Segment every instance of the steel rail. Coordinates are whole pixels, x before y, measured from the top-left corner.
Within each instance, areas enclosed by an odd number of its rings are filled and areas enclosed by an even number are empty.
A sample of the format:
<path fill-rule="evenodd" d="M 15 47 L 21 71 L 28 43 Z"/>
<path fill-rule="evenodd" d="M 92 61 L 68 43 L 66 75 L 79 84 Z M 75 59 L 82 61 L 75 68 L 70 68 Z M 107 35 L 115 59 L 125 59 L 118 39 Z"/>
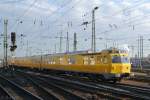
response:
<path fill-rule="evenodd" d="M 39 84 L 39 82 L 37 82 L 33 77 L 31 78 L 30 76 L 29 80 L 31 80 L 31 81 L 39 90 L 41 94 L 41 95 L 38 95 L 45 100 L 58 100 L 60 99 L 51 93 L 47 91 L 48 90 L 43 87 L 44 84 Z M 42 92 L 43 93 L 41 93 L 41 92 Z"/>
<path fill-rule="evenodd" d="M 148 90 L 143 91 L 145 90 L 144 89 L 138 88 L 139 89 L 135 92 L 133 92 L 137 89 L 135 88 L 134 87 L 129 89 L 125 88 L 119 88 L 119 85 L 118 87 L 114 87 L 107 84 L 98 84 L 95 88 L 95 84 L 87 84 L 87 83 L 83 81 L 79 83 L 76 81 L 70 80 L 72 81 L 68 80 L 64 80 L 64 78 L 60 78 L 48 75 L 46 75 L 46 77 L 54 80 L 58 80 L 62 82 L 57 83 L 55 84 L 63 85 L 61 84 L 65 85 L 62 83 L 77 84 L 79 87 L 79 85 L 83 85 L 84 86 L 80 88 L 83 88 L 85 86 L 88 88 L 89 87 L 85 85 L 91 85 L 89 86 L 92 86 L 89 88 L 93 89 L 92 88 L 96 90 L 97 87 L 99 90 L 100 90 L 111 93 L 114 95 L 118 95 L 119 97 L 119 95 L 123 97 L 129 97 L 133 99 L 142 99 L 149 100 L 149 93 L 145 93 L 144 95 L 139 94 L 141 93 L 143 94 L 144 92 L 148 92 Z M 45 76 L 43 77 L 43 75 L 39 75 L 39 74 L 37 75 L 41 77 L 45 78 Z M 131 92 L 130 89 L 133 89 Z"/>
<path fill-rule="evenodd" d="M 34 86 L 35 87 L 36 87 L 38 91 L 38 95 L 44 100 L 59 100 L 57 97 L 48 91 L 43 87 L 43 84 L 40 84 L 34 79 L 35 78 L 30 75 L 24 74 L 18 72 L 16 73 L 22 76 L 32 83 Z"/>
<path fill-rule="evenodd" d="M 60 85 L 68 85 L 70 87 L 74 86 L 76 88 L 80 88 L 80 90 L 82 90 L 86 91 L 91 92 L 91 91 L 95 93 L 102 91 L 105 92 L 105 93 L 108 94 L 108 93 L 109 92 L 109 94 L 110 95 L 112 96 L 109 96 L 107 95 L 107 96 L 107 98 L 116 99 L 114 100 L 122 99 L 117 96 L 121 96 L 119 95 L 121 94 L 119 90 L 119 93 L 113 92 L 115 91 L 108 91 L 109 90 L 102 88 L 98 88 L 94 86 L 82 83 L 75 81 L 69 80 L 62 78 L 55 77 L 53 76 L 45 75 L 47 76 L 39 75 L 38 73 L 37 77 L 47 78 L 51 80 L 53 80 L 53 83 L 55 81 L 59 81 L 59 86 Z M 105 95 L 106 96 L 103 92 L 103 97 Z M 124 98 L 126 96 L 124 93 Z M 58 83 L 58 82 L 56 83 L 57 85 Z"/>
<path fill-rule="evenodd" d="M 131 87 L 138 88 L 150 91 L 150 87 L 138 86 L 129 84 L 121 83 L 116 83 L 116 85 L 120 85 L 127 86 Z"/>
<path fill-rule="evenodd" d="M 129 91 L 123 90 L 124 89 L 119 89 L 105 85 L 98 84 L 100 85 L 98 86 L 92 85 L 85 83 L 81 82 L 83 83 L 76 81 L 72 81 L 65 79 L 52 76 L 48 76 L 47 78 L 48 78 L 61 81 L 60 83 L 65 82 L 63 83 L 68 83 L 80 86 L 88 88 L 91 88 L 93 91 L 95 89 L 96 90 L 108 92 L 110 92 L 115 95 L 119 95 L 117 96 L 121 95 L 120 96 L 122 95 L 124 97 L 128 97 L 134 99 L 142 99 L 149 100 L 149 97 L 140 95 L 139 94 L 135 94 Z"/>
<path fill-rule="evenodd" d="M 61 82 L 61 84 L 59 84 L 60 82 L 61 81 L 57 81 L 49 79 L 47 80 L 51 81 L 50 85 L 51 84 L 55 83 L 55 86 L 57 84 L 60 86 L 66 85 L 64 87 L 72 88 L 76 90 L 82 91 L 83 92 L 92 94 L 96 94 L 101 97 L 104 98 L 106 98 L 112 100 L 120 100 L 120 98 L 116 96 L 111 95 L 111 93 L 107 94 L 109 93 L 105 93 L 98 91 L 94 91 L 96 90 L 88 89 L 87 87 L 85 88 L 77 85 L 71 86 L 73 85 L 68 84 L 65 82 Z M 37 77 L 41 77 L 43 80 L 43 81 L 48 79 L 43 79 L 43 76 L 37 76 L 41 73 L 30 72 L 30 73 L 27 74 L 31 74 Z M 22 73 L 26 73 L 27 72 L 21 71 Z M 47 76 L 46 74 L 42 74 L 42 75 Z"/>
<path fill-rule="evenodd" d="M 30 92 L 21 87 L 15 83 L 9 80 L 1 75 L 0 76 L 0 83 L 3 87 L 9 94 L 9 95 L 14 96 L 14 99 L 17 100 L 21 100 L 19 99 L 26 100 L 43 100 L 39 97 L 34 95 Z M 13 95 L 14 92 L 16 95 L 17 93 L 17 97 Z M 10 91 L 11 89 L 11 93 Z M 13 90 L 13 93 L 12 92 Z"/>
<path fill-rule="evenodd" d="M 65 96 L 66 99 L 67 97 L 67 100 L 87 100 L 85 98 L 81 97 L 80 96 L 75 94 L 71 91 L 70 91 L 67 89 L 63 87 L 53 83 L 54 82 L 46 81 L 47 80 L 40 78 L 36 78 L 40 81 L 43 81 L 45 85 L 46 83 L 48 87 L 48 85 L 55 88 L 55 90 L 56 88 L 58 92 L 59 90 L 59 94 L 60 93 L 64 96 Z M 62 92 L 61 93 L 61 91 L 62 91 Z"/>
<path fill-rule="evenodd" d="M 96 83 L 90 82 L 89 84 L 96 86 L 100 87 L 99 86 L 101 87 L 101 85 L 106 85 L 111 87 L 114 88 L 127 91 L 130 93 L 134 93 L 135 96 L 139 96 L 145 98 L 150 98 L 150 90 L 143 88 L 141 88 L 129 86 L 122 84 L 118 85 L 120 84 L 115 84 L 105 83 L 107 82 L 103 83 L 102 82 L 100 83 Z"/>
<path fill-rule="evenodd" d="M 4 87 L 0 85 L 0 100 L 15 100 L 14 97 L 13 97 L 3 88 Z"/>
<path fill-rule="evenodd" d="M 140 81 L 145 82 L 150 82 L 150 76 L 145 76 L 135 75 L 135 76 L 129 79 L 130 80 Z"/>
<path fill-rule="evenodd" d="M 32 83 L 35 88 L 36 86 L 36 91 L 38 92 L 38 96 L 45 100 L 60 100 L 58 98 L 46 89 L 43 87 L 43 84 L 39 84 L 34 78 L 33 76 L 32 78 L 32 76 L 25 73 L 23 73 L 19 71 L 15 71 L 15 74 L 21 76 L 25 79 L 27 79 L 27 81 Z"/>
<path fill-rule="evenodd" d="M 83 92 L 88 93 L 99 95 L 100 95 L 101 98 L 106 98 L 112 100 L 119 100 L 121 99 L 115 96 L 111 95 L 111 92 L 110 94 L 106 93 L 106 94 L 102 92 L 93 90 L 94 89 L 90 89 L 87 87 L 83 87 L 78 84 L 70 84 L 69 82 L 69 84 L 65 82 L 62 82 L 61 80 L 61 82 L 57 80 L 53 80 L 52 78 L 53 84 L 57 85 L 56 84 L 59 86 L 62 86 L 66 88 L 69 88 L 78 90 Z M 40 78 L 44 81 L 46 79 L 44 78 Z M 49 80 L 50 80 L 50 79 L 49 78 Z"/>
<path fill-rule="evenodd" d="M 90 80 L 82 79 L 78 78 L 78 80 L 83 81 L 81 82 L 93 83 L 93 85 L 101 84 L 111 86 L 118 88 L 120 88 L 126 90 L 130 90 L 134 92 L 138 93 L 142 94 L 141 93 L 146 96 L 150 96 L 150 87 L 145 87 L 132 85 L 128 84 L 118 83 L 113 84 L 109 82 L 97 81 L 96 83 L 94 80 L 94 82 Z M 67 77 L 67 79 L 70 78 L 68 79 L 72 79 L 72 77 Z M 65 78 L 64 76 L 63 78 Z"/>
<path fill-rule="evenodd" d="M 30 79 L 38 84 L 40 84 L 42 88 L 43 87 L 51 89 L 57 93 L 61 95 L 63 95 L 64 98 L 68 100 L 86 100 L 84 98 L 79 96 L 79 95 L 74 94 L 73 92 L 66 89 L 60 86 L 53 83 L 54 82 L 49 82 L 50 80 L 49 81 L 39 78 L 35 75 L 34 76 L 21 71 L 19 71 L 17 72 L 24 73 L 24 75 L 28 76 L 29 78 L 30 76 Z"/>
<path fill-rule="evenodd" d="M 105 82 L 99 81 L 95 82 L 88 80 L 83 79 L 79 79 L 80 81 L 86 83 L 90 83 L 90 84 L 95 86 L 96 85 L 97 86 L 101 84 L 109 86 L 120 89 L 127 90 L 130 92 L 133 92 L 138 95 L 141 95 L 142 97 L 147 96 L 146 98 L 150 98 L 150 88 L 149 87 L 145 87 L 132 85 L 119 83 L 113 84 L 109 82 Z M 63 78 L 65 78 L 64 76 Z M 70 77 L 69 79 L 71 79 Z"/>

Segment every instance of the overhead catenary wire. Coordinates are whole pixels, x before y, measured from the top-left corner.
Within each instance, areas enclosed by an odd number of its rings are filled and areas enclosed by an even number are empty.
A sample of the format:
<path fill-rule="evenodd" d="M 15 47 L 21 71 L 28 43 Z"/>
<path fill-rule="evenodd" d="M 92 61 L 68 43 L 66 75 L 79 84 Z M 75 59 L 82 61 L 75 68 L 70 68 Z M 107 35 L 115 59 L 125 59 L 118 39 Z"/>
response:
<path fill-rule="evenodd" d="M 34 3 L 31 5 L 32 6 Z"/>
<path fill-rule="evenodd" d="M 2 0 L 0 2 L 0 4 L 9 4 L 21 2 L 26 1 L 24 0 L 4 0 L 6 1 Z"/>
<path fill-rule="evenodd" d="M 63 1 L 64 4 L 59 7 L 55 10 L 50 13 L 51 14 L 47 16 L 50 17 L 57 13 L 59 11 L 67 6 L 73 2 L 75 0 L 69 0 L 69 1 L 65 3 Z"/>
<path fill-rule="evenodd" d="M 21 18 L 25 16 L 25 15 L 34 5 L 38 0 L 34 0 L 30 5 L 23 13 L 24 14 L 21 14 L 17 19 L 19 22 Z M 13 24 L 10 28 L 11 30 L 16 26 L 17 22 L 14 23 L 16 24 Z"/>
<path fill-rule="evenodd" d="M 74 8 L 76 8 L 74 7 L 82 1 L 84 0 L 77 0 L 74 5 L 70 7 L 62 14 L 61 14 L 60 18 L 61 17 L 61 18 L 66 15 L 66 13 L 70 13 L 68 12 L 73 9 Z M 50 21 L 51 25 L 57 24 L 55 23 L 61 19 L 59 18 L 60 19 L 57 19 L 52 22 L 51 23 Z M 39 30 L 36 31 L 38 31 L 47 30 L 49 27 L 48 26 L 43 29 Z M 39 35 L 40 34 L 36 35 L 39 36 Z"/>
<path fill-rule="evenodd" d="M 50 14 L 49 16 L 51 16 L 59 10 L 65 7 L 70 4 L 73 0 L 72 0 L 68 2 L 63 4 L 63 5 Z M 34 32 L 39 32 L 47 29 L 48 28 L 49 30 L 49 25 L 47 25 L 46 28 L 42 28 L 39 30 L 38 28 L 37 31 Z M 39 36 L 40 32 L 39 34 L 36 35 Z M 42 22 L 44 21 L 42 20 L 41 20 Z M 28 30 L 30 30 L 29 28 Z"/>
<path fill-rule="evenodd" d="M 45 26 L 43 27 L 47 27 L 49 26 Z M 59 22 L 59 21 L 60 20 L 56 21 Z M 40 28 L 43 29 L 45 28 Z M 118 26 L 118 28 L 119 28 L 119 27 Z"/>

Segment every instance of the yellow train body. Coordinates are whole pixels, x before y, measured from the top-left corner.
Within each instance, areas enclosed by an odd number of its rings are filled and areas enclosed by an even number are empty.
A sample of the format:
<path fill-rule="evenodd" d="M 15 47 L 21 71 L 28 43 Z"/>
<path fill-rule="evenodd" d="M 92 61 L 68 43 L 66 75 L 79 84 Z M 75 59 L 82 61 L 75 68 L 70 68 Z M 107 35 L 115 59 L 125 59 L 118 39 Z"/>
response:
<path fill-rule="evenodd" d="M 65 54 L 61 54 L 45 55 L 28 57 L 16 58 L 13 59 L 13 62 L 11 61 L 12 64 L 19 67 L 33 68 L 40 69 L 46 69 L 58 71 L 71 72 L 83 73 L 95 75 L 104 75 L 107 79 L 109 75 L 112 78 L 117 77 L 121 77 L 128 76 L 130 73 L 131 65 L 128 58 L 128 54 L 126 53 L 119 53 L 119 51 L 117 50 L 104 50 L 104 51 L 96 53 L 80 53 L 76 54 L 76 53 Z"/>

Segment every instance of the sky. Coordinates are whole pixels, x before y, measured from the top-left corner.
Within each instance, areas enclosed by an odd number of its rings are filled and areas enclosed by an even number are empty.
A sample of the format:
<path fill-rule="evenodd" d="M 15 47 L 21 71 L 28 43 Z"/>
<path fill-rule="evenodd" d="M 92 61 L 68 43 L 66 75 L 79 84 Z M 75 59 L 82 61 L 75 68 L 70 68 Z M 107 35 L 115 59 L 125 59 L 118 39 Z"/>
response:
<path fill-rule="evenodd" d="M 150 45 L 150 19 L 150 0 L 0 0 L 0 34 L 4 34 L 3 33 L 4 29 L 4 19 L 8 19 L 8 37 L 10 37 L 10 32 L 16 32 L 17 36 L 16 43 L 18 47 L 15 52 L 15 56 L 25 56 L 50 53 L 59 52 L 60 42 L 59 38 L 62 32 L 63 39 L 62 40 L 62 52 L 66 52 L 66 35 L 68 31 L 69 37 L 69 46 L 70 51 L 73 51 L 73 37 L 74 33 L 77 33 L 77 50 L 81 51 L 82 50 L 90 50 L 91 46 L 91 40 L 92 28 L 91 24 L 92 16 L 92 10 L 96 7 L 100 7 L 95 11 L 96 35 L 96 50 L 99 51 L 113 46 L 120 47 L 124 45 L 128 45 L 131 53 L 133 55 L 137 54 L 138 40 L 138 36 L 143 36 L 144 46 L 144 56 L 148 56 L 150 49 L 149 43 Z M 3 57 L 3 40 L 2 35 L 0 35 L 0 56 Z M 86 26 L 81 23 L 88 21 L 90 23 Z M 11 45 L 10 38 L 8 38 L 9 45 Z M 131 49 L 132 45 L 135 47 Z"/>

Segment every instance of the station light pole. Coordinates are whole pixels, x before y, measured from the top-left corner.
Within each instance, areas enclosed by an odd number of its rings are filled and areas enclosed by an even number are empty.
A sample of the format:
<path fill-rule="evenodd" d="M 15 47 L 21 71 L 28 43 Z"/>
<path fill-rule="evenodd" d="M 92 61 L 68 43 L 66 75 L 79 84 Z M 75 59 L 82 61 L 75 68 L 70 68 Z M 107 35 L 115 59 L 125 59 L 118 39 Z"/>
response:
<path fill-rule="evenodd" d="M 77 35 L 78 34 L 74 33 L 74 38 L 73 47 L 74 53 L 77 49 Z"/>
<path fill-rule="evenodd" d="M 66 45 L 66 52 L 69 52 L 69 33 L 67 32 Z"/>
<path fill-rule="evenodd" d="M 142 67 L 143 55 L 143 36 L 139 36 L 138 39 L 138 65 L 142 71 Z"/>
<path fill-rule="evenodd" d="M 4 34 L 3 32 L 4 36 L 4 58 L 3 65 L 4 67 L 8 67 L 7 60 L 7 50 L 8 46 L 7 39 L 7 32 L 8 20 L 6 18 L 4 21 Z"/>
<path fill-rule="evenodd" d="M 36 49 L 40 52 L 37 53 L 40 53 L 40 69 L 42 69 L 43 60 L 42 53 L 43 55 L 43 50 L 42 49 L 38 49 L 38 48 Z"/>
<path fill-rule="evenodd" d="M 95 30 L 95 11 L 100 7 L 95 7 L 92 11 L 92 42 L 91 46 L 92 52 L 96 52 L 96 40 L 95 37 L 96 39 Z"/>
<path fill-rule="evenodd" d="M 60 42 L 59 53 L 63 52 L 62 51 L 62 42 L 63 36 L 62 35 L 62 31 L 61 30 L 60 35 L 59 39 L 60 37 Z"/>

